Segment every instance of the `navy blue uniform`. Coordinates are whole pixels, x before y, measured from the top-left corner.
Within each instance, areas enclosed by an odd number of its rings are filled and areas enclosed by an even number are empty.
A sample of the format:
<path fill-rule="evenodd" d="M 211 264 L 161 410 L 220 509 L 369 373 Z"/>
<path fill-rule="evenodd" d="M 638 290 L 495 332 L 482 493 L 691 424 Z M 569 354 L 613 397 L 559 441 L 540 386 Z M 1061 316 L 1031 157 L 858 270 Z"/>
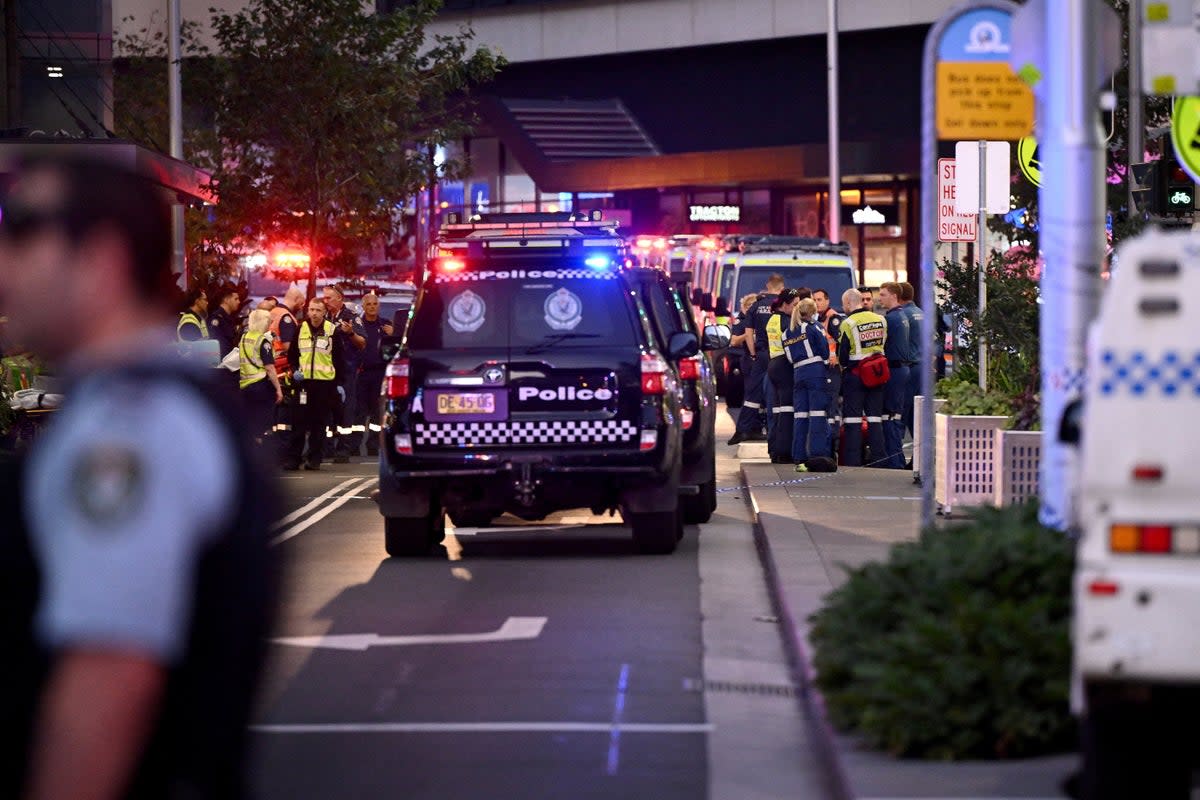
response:
<path fill-rule="evenodd" d="M 381 317 L 373 321 L 363 318 L 359 322 L 364 332 L 366 343 L 357 377 L 355 394 L 356 400 L 355 429 L 350 452 L 357 453 L 361 429 L 366 431 L 366 447 L 368 455 L 378 454 L 379 437 L 382 430 L 380 412 L 380 392 L 386 366 L 379 349 L 381 340 L 385 333 L 385 326 L 392 331 L 392 326 Z"/>
<path fill-rule="evenodd" d="M 901 305 L 886 311 L 887 333 L 885 345 L 885 355 L 888 360 L 890 377 L 884 388 L 883 429 L 886 455 L 882 466 L 902 470 L 905 465 L 903 446 L 905 405 L 908 399 L 909 377 L 913 362 L 909 317 Z"/>
<path fill-rule="evenodd" d="M 927 368 L 928 360 L 925 355 L 929 349 L 923 346 L 923 311 L 914 303 L 910 302 L 901 306 L 909 321 L 910 346 L 911 360 L 905 406 L 902 412 L 904 426 L 911 434 L 913 430 L 914 398 L 921 390 L 921 381 L 922 369 Z"/>
<path fill-rule="evenodd" d="M 766 325 L 773 313 L 771 307 L 778 296 L 773 294 L 765 294 L 760 297 L 745 316 L 747 331 L 753 330 L 755 346 L 755 355 L 751 360 L 751 370 L 742 374 L 745 382 L 744 402 L 737 421 L 737 432 L 747 437 L 761 434 L 765 420 L 765 396 L 764 387 L 769 359 Z"/>
<path fill-rule="evenodd" d="M 823 326 L 818 323 L 806 322 L 797 327 L 789 329 L 784 336 L 785 353 L 793 371 L 793 417 L 792 460 L 799 464 L 814 456 L 828 456 L 830 452 L 830 433 L 828 422 L 829 394 L 827 368 L 829 349 Z"/>
<path fill-rule="evenodd" d="M 362 352 L 352 341 L 353 334 L 366 336 L 356 314 L 344 305 L 336 314 L 330 314 L 328 318 L 335 326 L 334 341 L 341 341 L 338 368 L 338 384 L 344 392 L 344 399 L 338 395 L 333 398 L 335 405 L 333 411 L 331 446 L 337 457 L 343 459 L 351 454 L 357 455 L 357 446 L 361 440 L 362 429 L 357 426 L 355 420 L 357 404 L 356 400 L 357 374 Z M 343 321 L 351 323 L 352 333 L 344 332 L 339 324 Z"/>

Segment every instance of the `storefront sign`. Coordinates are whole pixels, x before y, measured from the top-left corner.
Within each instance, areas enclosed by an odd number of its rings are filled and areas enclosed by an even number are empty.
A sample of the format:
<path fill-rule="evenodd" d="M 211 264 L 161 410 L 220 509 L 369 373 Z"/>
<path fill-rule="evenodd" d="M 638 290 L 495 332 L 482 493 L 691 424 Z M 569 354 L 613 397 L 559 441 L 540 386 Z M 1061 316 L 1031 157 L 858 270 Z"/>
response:
<path fill-rule="evenodd" d="M 841 210 L 841 225 L 898 225 L 898 207 L 894 204 L 867 204 L 862 206 L 842 205 Z"/>
<path fill-rule="evenodd" d="M 741 207 L 736 205 L 691 205 L 688 207 L 689 213 L 689 221 L 694 222 L 711 222 L 736 223 L 741 221 Z"/>

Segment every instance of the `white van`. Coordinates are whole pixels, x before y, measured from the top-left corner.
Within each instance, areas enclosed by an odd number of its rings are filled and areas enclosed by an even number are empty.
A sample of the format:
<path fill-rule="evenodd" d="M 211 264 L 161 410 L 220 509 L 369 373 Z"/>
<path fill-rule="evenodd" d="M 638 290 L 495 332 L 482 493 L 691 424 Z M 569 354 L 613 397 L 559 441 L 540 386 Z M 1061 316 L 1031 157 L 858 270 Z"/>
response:
<path fill-rule="evenodd" d="M 1086 389 L 1077 425 L 1064 425 L 1064 438 L 1080 440 L 1081 467 L 1077 519 L 1081 533 L 1074 582 L 1072 702 L 1083 721 L 1084 779 L 1103 797 L 1190 797 L 1191 770 L 1197 748 L 1196 722 L 1200 708 L 1200 426 L 1200 344 L 1194 332 L 1200 316 L 1200 234 L 1151 232 L 1120 246 L 1119 260 L 1089 334 Z"/>

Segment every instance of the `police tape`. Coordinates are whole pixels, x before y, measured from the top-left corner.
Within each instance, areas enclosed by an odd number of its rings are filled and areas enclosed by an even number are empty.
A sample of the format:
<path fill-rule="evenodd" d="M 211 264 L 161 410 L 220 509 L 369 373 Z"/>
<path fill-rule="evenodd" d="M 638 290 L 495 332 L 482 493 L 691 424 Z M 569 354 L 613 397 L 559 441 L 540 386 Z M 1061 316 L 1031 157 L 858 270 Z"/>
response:
<path fill-rule="evenodd" d="M 729 493 L 753 489 L 776 488 L 806 484 L 828 479 L 837 476 L 837 471 L 831 472 L 807 473 L 804 478 L 784 479 L 762 483 L 748 484 L 740 484 L 736 486 L 715 488 L 716 494 Z M 874 467 L 890 460 L 892 456 L 891 455 L 856 466 L 863 468 Z M 913 442 L 902 444 L 902 451 L 909 450 L 913 447 Z M 884 498 L 863 498 L 867 499 L 886 499 Z M 750 461 L 758 461 L 753 459 L 746 459 Z M 900 499 L 911 499 L 909 498 L 896 498 Z M 913 480 L 918 481 L 919 477 Z"/>

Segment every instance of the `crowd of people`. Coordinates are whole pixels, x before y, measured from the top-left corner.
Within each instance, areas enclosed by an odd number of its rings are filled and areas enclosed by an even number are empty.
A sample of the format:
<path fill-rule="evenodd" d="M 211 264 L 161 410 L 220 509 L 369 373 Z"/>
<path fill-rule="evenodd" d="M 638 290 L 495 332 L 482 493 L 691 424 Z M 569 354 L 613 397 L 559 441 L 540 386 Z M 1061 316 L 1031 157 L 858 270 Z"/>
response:
<path fill-rule="evenodd" d="M 740 355 L 745 398 L 736 419 L 736 431 L 727 444 L 766 440 L 772 463 L 793 464 L 798 472 L 836 469 L 837 465 L 903 469 L 912 467 L 902 448 L 906 432 L 912 434 L 914 396 L 920 391 L 920 367 L 935 349 L 922 345 L 923 312 L 914 302 L 914 287 L 906 282 L 883 283 L 875 293 L 865 287 L 845 291 L 840 298 L 831 298 L 823 288 L 787 288 L 782 274 L 770 276 L 763 292 L 741 297 L 730 346 Z"/>
<path fill-rule="evenodd" d="M 393 324 L 379 316 L 380 302 L 375 293 L 364 296 L 360 313 L 346 305 L 343 289 L 332 285 L 324 287 L 321 296 L 306 300 L 303 291 L 293 285 L 282 298 L 268 297 L 260 301 L 241 324 L 238 316 L 246 295 L 235 285 L 222 285 L 211 289 L 197 288 L 186 294 L 175 332 L 180 343 L 214 340 L 221 360 L 236 351 L 238 371 L 230 376 L 242 395 L 257 441 L 273 448 L 285 470 L 319 469 L 323 459 L 345 464 L 352 455 L 377 455 L 380 426 L 379 390 L 386 367 L 379 348 L 382 337 L 393 335 Z"/>

